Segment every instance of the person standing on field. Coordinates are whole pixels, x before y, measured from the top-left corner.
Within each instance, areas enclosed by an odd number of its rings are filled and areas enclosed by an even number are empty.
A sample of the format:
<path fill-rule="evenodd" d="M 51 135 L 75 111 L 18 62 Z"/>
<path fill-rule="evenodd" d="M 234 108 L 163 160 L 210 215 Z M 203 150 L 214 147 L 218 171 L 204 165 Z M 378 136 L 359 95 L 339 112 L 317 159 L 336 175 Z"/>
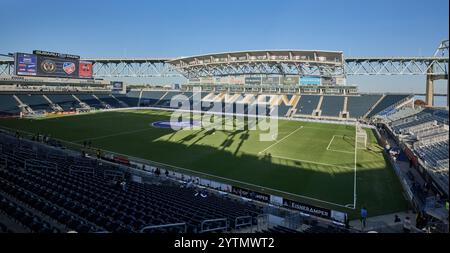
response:
<path fill-rule="evenodd" d="M 366 226 L 366 221 L 368 213 L 366 208 L 364 207 L 362 207 L 361 212 L 361 220 L 362 228 L 363 230 Z"/>

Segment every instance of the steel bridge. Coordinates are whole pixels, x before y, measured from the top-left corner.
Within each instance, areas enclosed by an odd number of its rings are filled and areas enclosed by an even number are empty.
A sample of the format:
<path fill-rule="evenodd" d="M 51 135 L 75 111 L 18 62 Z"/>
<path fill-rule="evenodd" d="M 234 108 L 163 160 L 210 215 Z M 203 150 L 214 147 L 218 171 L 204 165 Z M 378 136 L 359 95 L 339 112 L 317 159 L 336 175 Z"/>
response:
<path fill-rule="evenodd" d="M 142 78 L 155 77 L 180 77 L 191 78 L 213 76 L 253 74 L 310 75 L 334 76 L 338 75 L 347 76 L 384 76 L 405 75 L 416 76 L 421 75 L 427 77 L 426 88 L 426 102 L 430 107 L 433 103 L 433 80 L 447 79 L 447 107 L 448 105 L 448 69 L 449 59 L 448 55 L 449 41 L 445 40 L 441 42 L 433 56 L 421 57 L 343 57 L 342 52 L 285 50 L 268 50 L 237 52 L 233 52 L 176 58 L 102 58 L 82 59 L 94 63 L 94 78 L 109 78 L 132 77 Z M 9 77 L 14 75 L 14 62 L 12 58 L 5 60 L 0 60 L 0 77 Z"/>

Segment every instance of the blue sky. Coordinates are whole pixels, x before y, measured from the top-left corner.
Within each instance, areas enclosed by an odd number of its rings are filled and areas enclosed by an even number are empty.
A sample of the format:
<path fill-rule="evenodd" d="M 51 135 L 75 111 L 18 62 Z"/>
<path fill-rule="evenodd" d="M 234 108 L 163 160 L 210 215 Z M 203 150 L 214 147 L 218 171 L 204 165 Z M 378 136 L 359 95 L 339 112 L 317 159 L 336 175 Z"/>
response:
<path fill-rule="evenodd" d="M 373 1 L 351 0 L 312 0 L 199 0 L 95 1 L 91 0 L 61 1 L 38 0 L 34 1 L 0 0 L 2 30 L 0 34 L 0 53 L 20 51 L 27 52 L 38 49 L 76 54 L 86 57 L 164 57 L 185 56 L 211 52 L 254 49 L 307 49 L 342 50 L 346 56 L 404 56 L 431 55 L 442 39 L 448 39 L 449 21 L 448 0 L 383 0 Z M 421 91 L 424 87 L 424 78 L 372 78 L 352 78 L 350 82 L 360 84 L 361 90 L 372 91 L 380 91 L 395 85 L 397 91 Z M 438 85 L 437 91 L 444 91 L 443 85 Z"/>

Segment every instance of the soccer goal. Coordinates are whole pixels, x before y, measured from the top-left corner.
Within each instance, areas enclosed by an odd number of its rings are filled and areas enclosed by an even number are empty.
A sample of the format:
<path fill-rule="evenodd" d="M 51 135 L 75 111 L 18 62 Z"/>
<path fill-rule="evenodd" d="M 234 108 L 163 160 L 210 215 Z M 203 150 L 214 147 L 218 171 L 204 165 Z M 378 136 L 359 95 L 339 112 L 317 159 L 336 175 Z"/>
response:
<path fill-rule="evenodd" d="M 362 127 L 359 123 L 356 123 L 356 148 L 359 149 L 366 149 L 367 147 L 367 133 Z"/>

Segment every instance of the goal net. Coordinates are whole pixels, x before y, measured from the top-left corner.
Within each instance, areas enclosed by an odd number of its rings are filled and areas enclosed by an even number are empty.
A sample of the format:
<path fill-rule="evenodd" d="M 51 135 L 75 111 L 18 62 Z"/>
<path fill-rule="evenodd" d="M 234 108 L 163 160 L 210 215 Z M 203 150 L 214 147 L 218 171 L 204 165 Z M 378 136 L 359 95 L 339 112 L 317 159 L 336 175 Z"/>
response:
<path fill-rule="evenodd" d="M 359 149 L 366 149 L 367 147 L 367 133 L 362 127 L 359 123 L 356 123 L 356 148 Z"/>

